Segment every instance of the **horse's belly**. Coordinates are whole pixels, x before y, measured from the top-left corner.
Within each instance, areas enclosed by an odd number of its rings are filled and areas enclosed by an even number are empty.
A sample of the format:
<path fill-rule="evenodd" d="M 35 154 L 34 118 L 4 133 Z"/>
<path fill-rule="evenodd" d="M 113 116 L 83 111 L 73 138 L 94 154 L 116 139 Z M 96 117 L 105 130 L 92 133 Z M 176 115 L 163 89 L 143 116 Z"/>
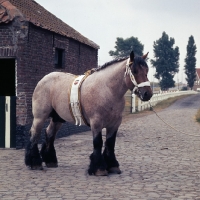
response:
<path fill-rule="evenodd" d="M 63 108 L 62 110 L 58 110 L 57 112 L 60 118 L 61 117 L 64 121 L 69 122 L 73 124 L 75 124 L 75 123 L 74 119 L 73 119 L 71 114 L 69 110 L 70 109 L 67 109 Z"/>
<path fill-rule="evenodd" d="M 71 84 L 73 81 L 75 77 L 75 76 L 70 75 L 66 74 L 65 76 L 61 76 L 59 80 L 59 81 L 54 82 L 54 85 L 52 89 L 51 90 L 52 102 L 52 106 L 59 116 L 66 121 L 72 123 L 74 123 L 74 120 L 72 116 L 69 108 L 70 102 L 69 97 Z"/>

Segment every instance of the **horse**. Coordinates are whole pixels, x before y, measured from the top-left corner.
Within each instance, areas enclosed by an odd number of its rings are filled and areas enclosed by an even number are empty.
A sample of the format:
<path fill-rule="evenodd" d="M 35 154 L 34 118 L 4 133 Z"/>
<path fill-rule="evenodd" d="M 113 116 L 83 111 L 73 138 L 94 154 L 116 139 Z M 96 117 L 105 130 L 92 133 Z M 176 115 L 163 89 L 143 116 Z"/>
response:
<path fill-rule="evenodd" d="M 122 115 L 125 104 L 124 94 L 130 89 L 143 101 L 148 101 L 153 96 L 149 81 L 147 77 L 148 71 L 148 66 L 145 60 L 146 60 L 148 53 L 142 56 L 135 56 L 133 50 L 128 57 L 124 58 L 116 59 L 107 63 L 100 67 L 93 68 L 92 72 L 82 83 L 80 91 L 80 100 L 81 112 L 86 122 L 90 126 L 93 136 L 93 151 L 90 157 L 90 162 L 88 171 L 89 175 L 104 176 L 110 173 L 120 174 L 119 162 L 117 160 L 115 154 L 115 143 L 118 129 L 122 121 Z M 75 123 L 75 120 L 71 113 L 69 108 L 70 100 L 69 93 L 73 82 L 76 76 L 72 74 L 63 72 L 52 72 L 41 79 L 38 83 L 33 93 L 32 100 L 33 123 L 30 132 L 30 139 L 25 151 L 25 165 L 31 169 L 39 170 L 43 169 L 42 162 L 46 163 L 46 167 L 58 167 L 58 163 L 54 143 L 55 137 L 62 124 L 66 121 L 71 123 Z M 38 148 L 38 143 L 43 125 L 47 118 L 50 118 L 50 122 L 45 131 L 46 140 L 42 145 L 40 152 Z M 106 128 L 106 138 L 104 151 L 102 149 L 103 145 L 102 134 L 102 129 Z"/>

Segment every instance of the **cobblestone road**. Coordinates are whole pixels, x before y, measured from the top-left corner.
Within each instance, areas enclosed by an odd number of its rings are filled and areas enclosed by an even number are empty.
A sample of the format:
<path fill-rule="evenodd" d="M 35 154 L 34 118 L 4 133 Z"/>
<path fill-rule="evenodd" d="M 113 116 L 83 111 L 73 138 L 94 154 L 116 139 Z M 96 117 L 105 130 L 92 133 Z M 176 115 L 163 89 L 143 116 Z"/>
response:
<path fill-rule="evenodd" d="M 122 174 L 118 175 L 110 175 L 107 177 L 101 177 L 89 176 L 86 172 L 89 162 L 89 156 L 92 150 L 92 137 L 90 132 L 83 133 L 56 140 L 55 144 L 60 167 L 53 169 L 46 168 L 42 171 L 32 171 L 26 168 L 24 164 L 24 150 L 0 150 L 0 200 L 22 199 L 33 200 L 39 199 L 43 200 L 47 199 L 86 200 L 84 199 L 93 200 L 99 199 L 104 200 L 127 200 L 131 199 L 136 200 L 152 200 L 159 199 L 169 200 L 200 199 L 200 137 L 193 137 L 179 133 L 168 127 L 153 114 L 138 118 L 129 116 L 121 125 L 117 139 L 116 148 L 116 155 L 121 166 Z M 190 134 L 200 135 L 200 125 L 194 121 L 194 115 L 200 107 L 200 93 L 180 100 L 168 108 L 158 113 L 160 116 L 173 126 L 180 130 Z"/>

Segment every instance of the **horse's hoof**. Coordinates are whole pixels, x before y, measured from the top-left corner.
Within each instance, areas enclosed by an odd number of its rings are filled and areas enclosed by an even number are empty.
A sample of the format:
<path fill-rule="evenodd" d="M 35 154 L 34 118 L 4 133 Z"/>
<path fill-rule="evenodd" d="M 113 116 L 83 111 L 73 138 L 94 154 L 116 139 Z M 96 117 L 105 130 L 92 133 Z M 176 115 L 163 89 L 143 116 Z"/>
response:
<path fill-rule="evenodd" d="M 121 174 L 121 171 L 119 167 L 111 167 L 108 171 L 109 173 L 120 174 Z"/>
<path fill-rule="evenodd" d="M 100 170 L 98 169 L 95 174 L 95 176 L 107 176 L 108 174 L 109 173 L 105 170 Z"/>
<path fill-rule="evenodd" d="M 58 167 L 58 163 L 45 163 L 46 165 L 46 167 L 51 168 L 57 168 Z"/>
<path fill-rule="evenodd" d="M 30 169 L 33 170 L 43 170 L 43 166 L 41 165 L 37 165 L 35 166 L 31 166 Z"/>

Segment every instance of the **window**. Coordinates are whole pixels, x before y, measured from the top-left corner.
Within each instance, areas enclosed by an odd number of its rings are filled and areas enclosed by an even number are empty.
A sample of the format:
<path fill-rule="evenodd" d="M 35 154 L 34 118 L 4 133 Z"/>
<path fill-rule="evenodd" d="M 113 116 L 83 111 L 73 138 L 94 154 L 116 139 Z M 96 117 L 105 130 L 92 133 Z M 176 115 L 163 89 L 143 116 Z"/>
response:
<path fill-rule="evenodd" d="M 55 48 L 55 67 L 58 68 L 63 68 L 64 66 L 64 50 L 63 49 Z"/>

